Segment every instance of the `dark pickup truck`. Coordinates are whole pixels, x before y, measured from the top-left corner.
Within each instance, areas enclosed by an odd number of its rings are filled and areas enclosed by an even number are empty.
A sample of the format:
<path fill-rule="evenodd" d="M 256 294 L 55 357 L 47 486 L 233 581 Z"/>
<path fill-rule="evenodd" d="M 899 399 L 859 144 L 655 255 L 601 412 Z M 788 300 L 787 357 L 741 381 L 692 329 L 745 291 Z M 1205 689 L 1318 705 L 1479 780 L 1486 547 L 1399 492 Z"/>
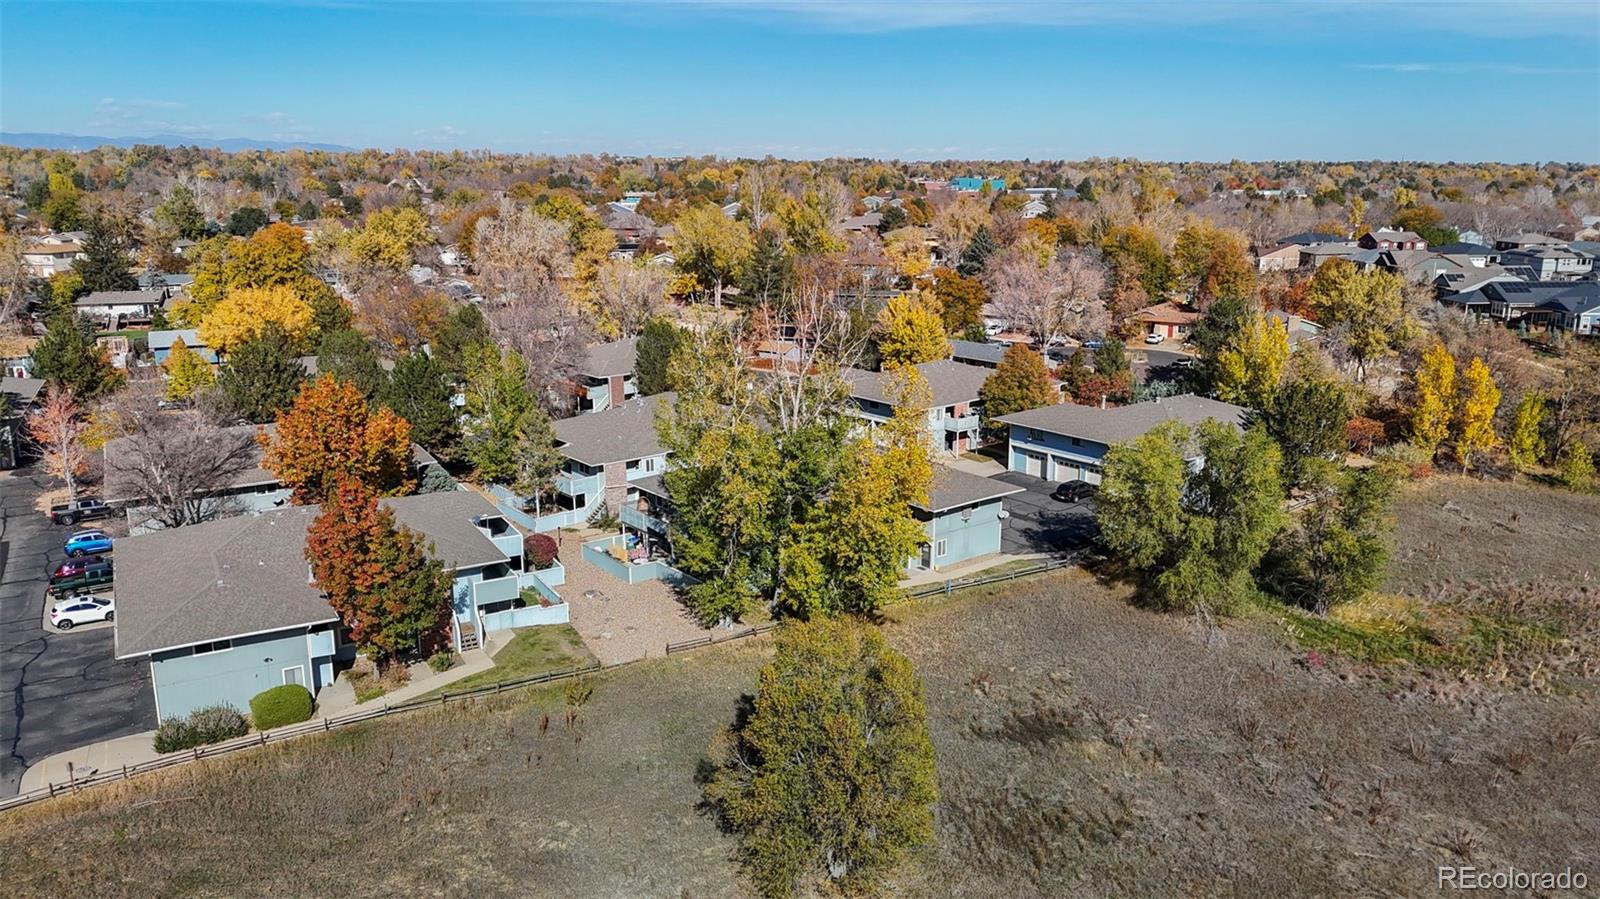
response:
<path fill-rule="evenodd" d="M 112 585 L 114 580 L 114 572 L 112 563 L 108 561 L 91 562 L 79 569 L 61 576 L 51 577 L 48 590 L 51 595 L 59 597 L 95 593 Z"/>
<path fill-rule="evenodd" d="M 66 503 L 51 506 L 50 516 L 54 524 L 70 526 L 79 522 L 108 517 L 113 510 L 99 498 L 83 498 Z"/>

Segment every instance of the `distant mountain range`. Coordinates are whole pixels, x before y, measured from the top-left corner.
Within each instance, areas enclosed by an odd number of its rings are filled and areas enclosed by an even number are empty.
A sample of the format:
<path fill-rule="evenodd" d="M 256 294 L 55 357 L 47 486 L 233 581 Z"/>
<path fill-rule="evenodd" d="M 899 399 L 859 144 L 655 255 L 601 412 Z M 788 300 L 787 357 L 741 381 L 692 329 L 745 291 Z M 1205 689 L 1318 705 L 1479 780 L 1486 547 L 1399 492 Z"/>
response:
<path fill-rule="evenodd" d="M 167 134 L 132 137 L 112 137 L 46 133 L 12 132 L 0 131 L 0 144 L 19 147 L 58 150 L 87 150 L 103 146 L 126 148 L 139 144 L 150 144 L 166 146 L 195 146 L 233 152 L 244 150 L 284 150 L 293 149 L 347 152 L 356 149 L 342 145 L 297 141 L 282 141 L 241 138 L 220 139 Z"/>

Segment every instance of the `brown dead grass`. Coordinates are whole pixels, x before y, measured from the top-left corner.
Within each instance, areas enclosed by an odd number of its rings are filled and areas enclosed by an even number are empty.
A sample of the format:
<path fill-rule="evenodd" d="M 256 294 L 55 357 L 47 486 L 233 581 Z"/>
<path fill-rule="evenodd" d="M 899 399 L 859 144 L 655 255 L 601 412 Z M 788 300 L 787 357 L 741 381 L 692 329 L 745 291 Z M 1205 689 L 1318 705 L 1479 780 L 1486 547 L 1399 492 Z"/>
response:
<path fill-rule="evenodd" d="M 1431 895 L 1438 863 L 1600 870 L 1592 810 L 1600 806 L 1600 718 L 1592 689 L 1545 696 L 1508 692 L 1471 705 L 1435 701 L 1311 664 L 1263 617 L 1230 623 L 1222 640 L 1207 637 L 1192 620 L 1133 609 L 1122 590 L 1072 570 L 895 610 L 886 631 L 923 674 L 941 783 L 936 840 L 903 871 L 891 892 L 908 896 Z M 631 666 L 598 679 L 574 729 L 564 726 L 564 692 L 557 687 L 373 724 L 37 806 L 0 819 L 0 879 L 10 896 L 745 896 L 728 856 L 732 843 L 697 811 L 696 765 L 771 649 L 759 639 Z M 1438 540 L 1460 528 L 1442 485 L 1408 496 L 1403 540 Z M 1492 510 L 1527 506 L 1523 487 L 1470 513 L 1465 540 L 1499 533 Z M 1434 563 L 1403 544 L 1395 584 L 1424 583 Z M 1554 552 L 1562 534 L 1524 512 L 1519 521 L 1535 553 Z M 1461 577 L 1507 575 L 1500 562 L 1488 557 L 1449 566 Z M 1557 512 L 1587 528 L 1593 508 L 1551 496 Z"/>

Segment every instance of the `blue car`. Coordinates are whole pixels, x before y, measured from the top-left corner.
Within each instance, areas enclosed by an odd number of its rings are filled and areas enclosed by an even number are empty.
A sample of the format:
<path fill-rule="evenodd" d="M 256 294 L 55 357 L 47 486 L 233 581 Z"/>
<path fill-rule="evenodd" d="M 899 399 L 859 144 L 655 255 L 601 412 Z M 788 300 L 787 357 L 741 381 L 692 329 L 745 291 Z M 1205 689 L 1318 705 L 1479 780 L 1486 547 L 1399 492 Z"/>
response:
<path fill-rule="evenodd" d="M 64 546 L 66 553 L 73 558 L 91 554 L 108 553 L 112 551 L 113 547 L 112 539 L 102 531 L 94 530 L 77 532 L 66 539 Z"/>

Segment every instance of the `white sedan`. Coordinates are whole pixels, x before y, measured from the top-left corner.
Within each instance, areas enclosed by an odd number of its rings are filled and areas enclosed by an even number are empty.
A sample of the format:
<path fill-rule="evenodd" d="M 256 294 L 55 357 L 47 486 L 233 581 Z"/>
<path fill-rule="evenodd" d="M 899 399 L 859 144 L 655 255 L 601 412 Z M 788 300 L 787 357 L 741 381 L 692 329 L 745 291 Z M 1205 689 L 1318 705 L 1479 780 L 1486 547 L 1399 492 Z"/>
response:
<path fill-rule="evenodd" d="M 51 606 L 50 616 L 51 624 L 62 630 L 70 630 L 74 625 L 114 620 L 115 607 L 113 599 L 100 596 L 78 596 L 57 601 Z"/>
<path fill-rule="evenodd" d="M 1162 343 L 1165 338 L 1163 334 L 1153 332 L 1146 335 L 1144 339 L 1144 342 L 1149 345 L 1156 345 Z"/>

